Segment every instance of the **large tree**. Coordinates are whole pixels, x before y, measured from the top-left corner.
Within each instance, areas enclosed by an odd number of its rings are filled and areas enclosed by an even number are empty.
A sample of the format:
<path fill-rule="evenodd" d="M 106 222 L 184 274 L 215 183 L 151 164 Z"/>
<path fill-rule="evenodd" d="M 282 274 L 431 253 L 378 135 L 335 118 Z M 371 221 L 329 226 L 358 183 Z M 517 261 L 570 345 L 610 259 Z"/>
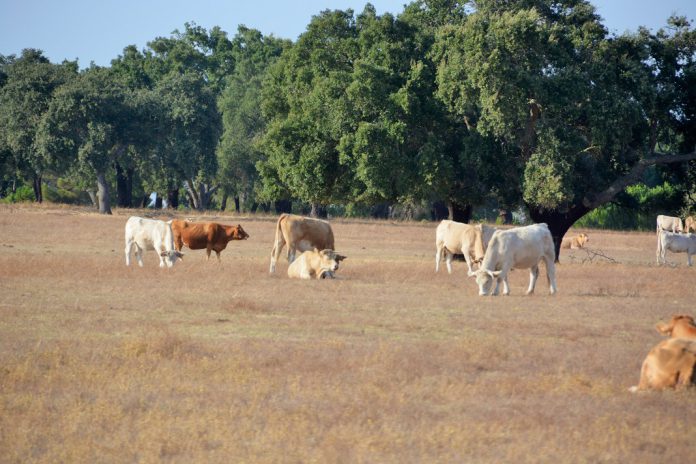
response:
<path fill-rule="evenodd" d="M 682 98 L 674 89 L 684 77 L 684 69 L 693 68 L 694 48 L 691 29 L 685 21 L 673 21 L 674 33 L 654 36 L 646 33 L 622 37 L 609 36 L 593 6 L 585 0 L 522 0 L 505 2 L 482 0 L 471 3 L 472 11 L 465 22 L 448 35 L 448 42 L 439 67 L 442 98 L 467 126 L 483 136 L 494 138 L 508 153 L 505 163 L 506 182 L 516 188 L 526 204 L 534 221 L 548 223 L 555 241 L 557 257 L 561 238 L 574 222 L 593 209 L 610 201 L 629 184 L 637 182 L 646 167 L 656 163 L 677 162 L 693 157 L 693 148 L 676 142 L 685 138 L 688 115 L 682 110 Z"/>

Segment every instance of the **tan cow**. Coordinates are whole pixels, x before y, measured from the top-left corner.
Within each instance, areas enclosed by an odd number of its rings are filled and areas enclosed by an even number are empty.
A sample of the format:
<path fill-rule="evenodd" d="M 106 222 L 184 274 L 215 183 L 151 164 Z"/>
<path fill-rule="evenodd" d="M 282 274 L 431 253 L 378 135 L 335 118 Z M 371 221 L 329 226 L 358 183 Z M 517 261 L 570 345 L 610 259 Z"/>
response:
<path fill-rule="evenodd" d="M 696 341 L 682 338 L 671 338 L 661 342 L 650 350 L 642 365 L 639 384 L 630 388 L 631 393 L 651 389 L 660 390 L 668 388 L 685 388 L 695 383 L 694 372 L 696 365 Z"/>
<path fill-rule="evenodd" d="M 215 251 L 219 263 L 220 259 L 220 254 L 226 247 L 229 241 L 236 240 L 245 240 L 250 237 L 243 229 L 241 225 L 232 226 L 219 224 L 212 222 L 202 222 L 198 223 L 185 220 L 172 220 L 171 224 L 176 250 L 180 251 L 184 245 L 193 250 L 202 249 L 206 249 L 207 259 L 210 258 L 211 251 Z"/>
<path fill-rule="evenodd" d="M 333 232 L 328 221 L 289 214 L 281 214 L 277 222 L 274 243 L 271 254 L 270 269 L 270 273 L 274 273 L 276 264 L 283 247 L 287 242 L 288 249 L 287 256 L 289 264 L 293 262 L 297 251 L 303 252 L 315 249 L 322 250 L 328 249 L 333 250 L 335 246 Z"/>
<path fill-rule="evenodd" d="M 564 237 L 561 243 L 561 248 L 566 249 L 578 249 L 583 248 L 589 239 L 588 235 L 584 233 L 581 233 L 575 236 L 569 237 Z"/>
<path fill-rule="evenodd" d="M 309 279 L 317 278 L 315 279 L 334 278 L 334 273 L 338 270 L 340 262 L 347 258 L 330 249 L 319 250 L 315 249 L 309 251 L 305 251 L 298 256 L 288 267 L 288 275 L 290 278 Z"/>
<path fill-rule="evenodd" d="M 675 217 L 664 215 L 658 215 L 656 219 L 656 232 L 659 234 L 660 231 L 669 231 L 675 233 L 679 233 L 683 232 L 683 226 L 682 221 L 679 217 Z"/>
<path fill-rule="evenodd" d="M 454 254 L 463 254 L 469 272 L 473 271 L 473 263 L 480 263 L 483 259 L 487 245 L 496 229 L 481 224 L 475 225 L 466 224 L 449 220 L 444 220 L 437 226 L 436 233 L 436 243 L 435 272 L 438 272 L 441 259 L 445 257 L 448 273 L 452 274 L 452 268 L 451 263 Z"/>
<path fill-rule="evenodd" d="M 656 328 L 659 333 L 674 338 L 682 338 L 696 340 L 696 324 L 693 317 L 689 315 L 673 315 L 669 323 L 666 324 L 662 322 L 656 324 Z"/>
<path fill-rule="evenodd" d="M 688 233 L 692 230 L 696 231 L 696 217 L 694 216 L 688 216 L 685 221 L 685 225 L 684 232 Z"/>

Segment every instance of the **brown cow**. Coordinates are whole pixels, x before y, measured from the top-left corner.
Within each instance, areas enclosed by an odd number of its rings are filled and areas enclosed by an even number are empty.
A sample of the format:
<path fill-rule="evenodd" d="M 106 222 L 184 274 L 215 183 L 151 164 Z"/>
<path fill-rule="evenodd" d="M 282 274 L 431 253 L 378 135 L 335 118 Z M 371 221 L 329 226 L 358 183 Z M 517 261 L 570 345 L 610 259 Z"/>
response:
<path fill-rule="evenodd" d="M 288 249 L 287 256 L 289 264 L 293 262 L 297 251 L 301 252 L 315 249 L 322 250 L 334 250 L 334 234 L 328 221 L 283 213 L 277 221 L 274 244 L 271 252 L 270 273 L 275 273 L 275 266 L 284 245 L 287 243 Z"/>
<path fill-rule="evenodd" d="M 696 217 L 694 216 L 688 216 L 685 221 L 685 228 L 684 233 L 688 233 L 692 230 L 696 231 Z"/>
<path fill-rule="evenodd" d="M 669 336 L 672 338 L 682 338 L 696 340 L 696 324 L 693 317 L 689 315 L 673 315 L 669 323 L 666 324 L 661 322 L 656 325 L 657 331 L 663 335 Z"/>
<path fill-rule="evenodd" d="M 589 241 L 589 237 L 585 233 L 581 233 L 575 236 L 563 238 L 561 244 L 561 248 L 568 249 L 578 249 L 584 247 L 587 241 Z"/>
<path fill-rule="evenodd" d="M 211 251 L 215 251 L 219 262 L 220 260 L 220 252 L 225 249 L 229 241 L 234 240 L 245 240 L 250 237 L 243 229 L 241 225 L 232 226 L 224 225 L 212 222 L 205 222 L 197 223 L 184 220 L 171 220 L 171 226 L 174 237 L 174 245 L 179 252 L 184 245 L 193 250 L 202 249 L 206 249 L 207 259 L 210 258 Z"/>

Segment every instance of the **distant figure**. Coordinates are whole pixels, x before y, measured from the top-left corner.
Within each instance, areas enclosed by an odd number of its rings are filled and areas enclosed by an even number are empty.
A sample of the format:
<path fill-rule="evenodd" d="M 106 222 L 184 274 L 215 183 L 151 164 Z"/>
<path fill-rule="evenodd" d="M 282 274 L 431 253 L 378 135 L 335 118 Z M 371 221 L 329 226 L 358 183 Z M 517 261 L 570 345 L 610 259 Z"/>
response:
<path fill-rule="evenodd" d="M 572 237 L 567 237 L 562 240 L 561 244 L 561 248 L 566 249 L 576 249 L 583 248 L 589 239 L 588 235 L 584 233 L 581 233 L 577 235 Z"/>

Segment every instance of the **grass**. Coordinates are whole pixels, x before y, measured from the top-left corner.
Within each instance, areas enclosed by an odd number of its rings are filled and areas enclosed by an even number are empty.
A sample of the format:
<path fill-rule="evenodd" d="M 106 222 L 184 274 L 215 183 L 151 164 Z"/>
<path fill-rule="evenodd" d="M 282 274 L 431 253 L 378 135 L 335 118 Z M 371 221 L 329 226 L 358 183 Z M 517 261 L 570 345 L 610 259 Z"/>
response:
<path fill-rule="evenodd" d="M 205 252 L 185 250 L 185 260 L 169 270 L 159 269 L 154 251 L 145 254 L 145 268 L 124 266 L 123 225 L 133 211 L 117 210 L 108 218 L 77 207 L 1 205 L 0 218 L 0 462 L 630 462 L 687 462 L 696 450 L 692 435 L 696 421 L 695 390 L 631 395 L 626 388 L 637 383 L 641 361 L 660 337 L 652 326 L 676 313 L 693 313 L 694 269 L 685 267 L 686 256 L 667 254 L 674 266 L 655 267 L 655 234 L 589 231 L 590 246 L 619 261 L 616 265 L 601 259 L 583 262 L 583 250 L 565 251 L 557 268 L 558 295 L 551 297 L 542 274 L 534 296 L 526 297 L 527 271 L 512 272 L 510 297 L 481 298 L 463 263 L 455 261 L 453 274 L 434 273 L 434 223 L 393 223 L 385 221 L 333 221 L 338 251 L 348 256 L 336 280 L 296 281 L 286 278 L 287 263 L 281 258 L 276 276 L 267 275 L 275 223 L 273 217 L 206 216 L 228 224 L 241 223 L 251 237 L 246 242 L 232 242 L 222 254 L 222 264 L 205 260 Z"/>

